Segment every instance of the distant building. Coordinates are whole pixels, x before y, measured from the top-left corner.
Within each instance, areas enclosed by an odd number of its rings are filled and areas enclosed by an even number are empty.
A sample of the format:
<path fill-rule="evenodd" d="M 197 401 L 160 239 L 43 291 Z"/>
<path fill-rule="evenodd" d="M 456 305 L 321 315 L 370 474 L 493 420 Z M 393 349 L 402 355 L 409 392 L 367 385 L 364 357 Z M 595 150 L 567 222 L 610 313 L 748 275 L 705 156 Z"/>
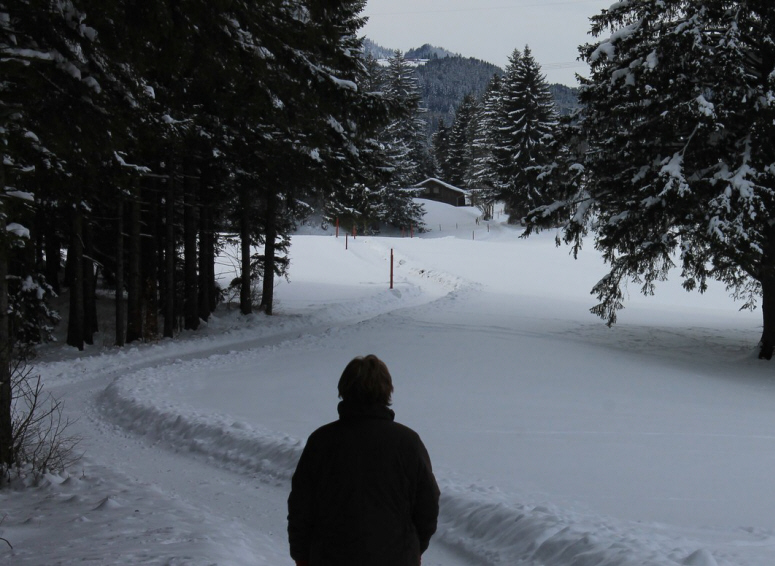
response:
<path fill-rule="evenodd" d="M 469 191 L 454 186 L 435 178 L 429 178 L 415 185 L 416 188 L 422 190 L 417 192 L 417 197 L 449 204 L 455 206 L 467 206 L 469 199 Z"/>

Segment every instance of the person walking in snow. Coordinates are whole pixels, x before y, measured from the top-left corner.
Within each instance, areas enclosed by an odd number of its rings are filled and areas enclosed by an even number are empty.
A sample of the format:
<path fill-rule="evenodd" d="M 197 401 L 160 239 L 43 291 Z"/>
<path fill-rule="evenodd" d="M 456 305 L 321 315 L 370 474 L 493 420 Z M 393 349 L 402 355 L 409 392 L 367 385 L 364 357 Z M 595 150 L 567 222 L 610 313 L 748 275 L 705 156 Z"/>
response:
<path fill-rule="evenodd" d="M 338 404 L 339 419 L 316 430 L 309 438 L 293 475 L 291 492 L 288 499 L 288 531 L 291 556 L 298 566 L 418 566 L 436 530 L 440 495 L 427 450 L 416 432 L 394 421 L 394 412 L 390 409 L 393 384 L 387 365 L 374 355 L 354 358 L 345 368 L 338 383 L 339 397 L 343 400 Z"/>

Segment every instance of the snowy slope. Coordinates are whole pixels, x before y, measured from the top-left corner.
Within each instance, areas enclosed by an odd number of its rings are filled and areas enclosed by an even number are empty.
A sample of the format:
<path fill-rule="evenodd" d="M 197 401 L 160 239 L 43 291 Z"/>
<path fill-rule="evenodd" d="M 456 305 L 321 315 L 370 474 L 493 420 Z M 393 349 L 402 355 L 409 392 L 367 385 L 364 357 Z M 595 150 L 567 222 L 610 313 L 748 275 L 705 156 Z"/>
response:
<path fill-rule="evenodd" d="M 586 249 L 577 262 L 546 233 L 524 241 L 515 227 L 477 221 L 477 211 L 425 201 L 429 233 L 413 238 L 359 237 L 346 243 L 330 234 L 293 237 L 291 281 L 278 283 L 276 317 L 241 317 L 224 309 L 199 333 L 123 351 L 96 349 L 81 355 L 57 346 L 46 351 L 38 368 L 49 389 L 64 398 L 84 439 L 85 458 L 68 476 L 49 476 L 40 486 L 0 493 L 0 533 L 15 549 L 0 548 L 0 563 L 19 564 L 290 564 L 285 543 L 285 505 L 290 477 L 307 434 L 336 415 L 336 383 L 342 368 L 353 356 L 373 352 L 385 359 L 394 377 L 396 419 L 418 430 L 428 446 L 443 491 L 441 525 L 423 564 L 658 565 L 767 565 L 775 563 L 775 492 L 772 488 L 775 384 L 771 365 L 754 359 L 759 313 L 740 312 L 720 287 L 702 296 L 685 294 L 676 280 L 661 286 L 656 297 L 642 298 L 634 288 L 618 325 L 611 329 L 587 312 L 594 302 L 588 291 L 605 270 L 596 253 Z M 388 289 L 390 249 L 394 254 L 395 288 Z"/>

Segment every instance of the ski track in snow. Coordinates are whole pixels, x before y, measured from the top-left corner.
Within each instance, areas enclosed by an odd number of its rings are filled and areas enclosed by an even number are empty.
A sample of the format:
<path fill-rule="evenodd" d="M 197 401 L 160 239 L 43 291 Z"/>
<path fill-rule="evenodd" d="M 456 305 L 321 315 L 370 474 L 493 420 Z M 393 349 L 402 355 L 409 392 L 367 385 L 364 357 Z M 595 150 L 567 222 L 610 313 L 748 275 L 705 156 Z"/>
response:
<path fill-rule="evenodd" d="M 284 506 L 291 476 L 303 446 L 303 440 L 280 432 L 263 429 L 226 415 L 203 411 L 176 401 L 175 388 L 186 387 L 178 378 L 192 368 L 217 375 L 218 367 L 274 349 L 294 350 L 324 343 L 335 333 L 357 332 L 358 325 L 374 323 L 384 316 L 402 316 L 402 310 L 414 307 L 443 311 L 469 300 L 480 289 L 478 284 L 448 273 L 415 265 L 412 258 L 399 253 L 394 258 L 405 274 L 393 292 L 305 311 L 304 315 L 243 320 L 238 327 L 214 319 L 205 335 L 76 357 L 64 349 L 48 356 L 67 355 L 72 359 L 42 362 L 38 367 L 48 388 L 67 396 L 70 410 L 81 414 L 77 428 L 88 444 L 81 475 L 47 476 L 37 487 L 0 492 L 0 509 L 23 497 L 30 500 L 28 514 L 8 516 L 0 527 L 0 536 L 11 540 L 16 548 L 8 565 L 89 563 L 102 564 L 256 564 L 267 566 L 291 562 L 286 550 Z M 439 529 L 423 565 L 630 566 L 704 566 L 761 565 L 735 554 L 736 547 L 775 546 L 775 534 L 751 529 L 732 541 L 727 532 L 710 541 L 707 532 L 697 533 L 702 542 L 666 527 L 614 521 L 554 507 L 520 502 L 492 487 L 467 484 L 464 479 L 438 475 L 443 493 Z M 35 534 L 38 527 L 51 528 L 47 518 L 62 515 L 62 507 L 70 509 L 67 529 L 72 548 L 65 550 Z M 675 337 L 654 332 L 645 339 L 642 330 L 630 328 L 632 345 L 644 353 Z M 384 259 L 390 252 L 383 240 L 372 239 L 358 254 Z M 100 446 L 99 452 L 116 458 L 112 462 L 90 461 L 89 445 Z M 506 326 L 480 326 L 477 331 L 502 336 L 513 331 Z M 417 329 L 431 329 L 439 323 L 414 320 Z M 595 434 L 599 431 L 546 432 L 550 434 Z M 185 454 L 186 470 L 172 469 L 180 461 Z M 719 347 L 736 348 L 721 336 Z M 595 342 L 596 326 L 586 339 Z M 715 343 L 713 334 L 700 338 Z M 71 562 L 61 556 L 80 556 Z M 444 328 L 454 332 L 454 323 Z"/>

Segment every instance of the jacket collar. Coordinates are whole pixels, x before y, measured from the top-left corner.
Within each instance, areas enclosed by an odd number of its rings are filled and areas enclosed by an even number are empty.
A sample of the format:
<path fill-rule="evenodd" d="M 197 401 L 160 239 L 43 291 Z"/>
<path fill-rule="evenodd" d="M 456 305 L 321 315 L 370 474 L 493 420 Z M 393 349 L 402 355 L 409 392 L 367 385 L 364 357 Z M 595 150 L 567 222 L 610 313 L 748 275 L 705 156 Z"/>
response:
<path fill-rule="evenodd" d="M 350 401 L 341 401 L 338 406 L 338 412 L 341 419 L 371 419 L 394 420 L 396 414 L 389 407 L 382 405 L 357 403 Z"/>

